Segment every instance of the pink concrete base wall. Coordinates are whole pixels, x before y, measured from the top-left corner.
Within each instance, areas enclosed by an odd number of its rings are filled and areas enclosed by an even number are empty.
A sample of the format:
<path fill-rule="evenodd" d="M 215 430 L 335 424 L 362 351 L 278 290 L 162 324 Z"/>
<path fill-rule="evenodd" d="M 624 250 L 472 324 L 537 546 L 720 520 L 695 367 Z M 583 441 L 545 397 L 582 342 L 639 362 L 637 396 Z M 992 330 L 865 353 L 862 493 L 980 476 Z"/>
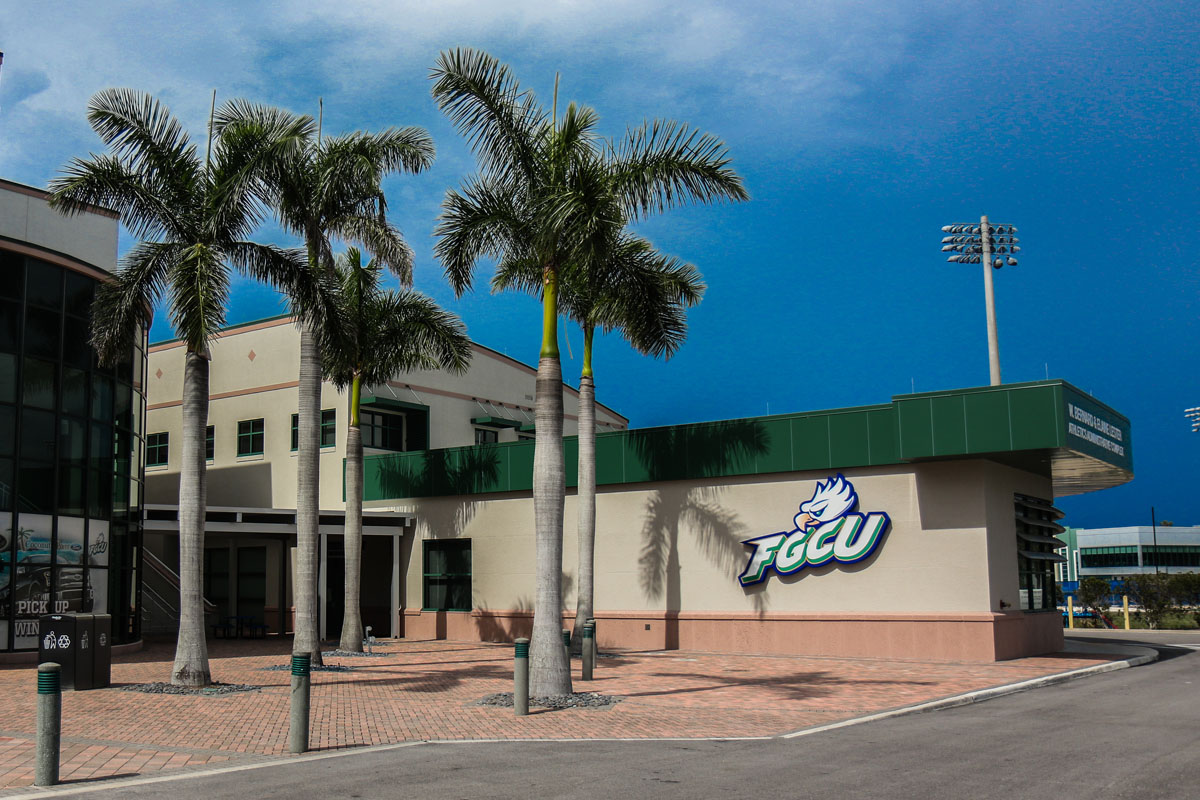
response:
<path fill-rule="evenodd" d="M 1061 651 L 1063 642 L 1060 616 L 1053 614 L 888 615 L 884 614 L 737 614 L 727 613 L 601 612 L 597 614 L 598 645 L 603 649 L 652 650 L 676 649 L 718 652 L 916 659 L 950 661 L 996 661 Z M 520 636 L 530 636 L 533 613 L 526 611 L 425 612 L 404 610 L 405 638 L 468 641 L 508 642 Z M 572 627 L 574 613 L 563 613 L 563 628 Z"/>

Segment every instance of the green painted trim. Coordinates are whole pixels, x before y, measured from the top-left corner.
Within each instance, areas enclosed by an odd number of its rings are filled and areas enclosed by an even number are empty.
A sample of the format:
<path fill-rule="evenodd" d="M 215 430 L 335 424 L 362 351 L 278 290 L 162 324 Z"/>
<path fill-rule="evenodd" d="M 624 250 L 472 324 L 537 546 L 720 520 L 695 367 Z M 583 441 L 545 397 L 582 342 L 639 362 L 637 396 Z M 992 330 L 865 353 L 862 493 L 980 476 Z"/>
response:
<path fill-rule="evenodd" d="M 689 480 L 806 471 L 825 471 L 966 457 L 987 458 L 1031 470 L 1051 469 L 1057 494 L 1070 494 L 1118 485 L 1132 480 L 1132 454 L 1127 420 L 1114 412 L 1107 421 L 1119 427 L 1126 452 L 1121 458 L 1096 446 L 1089 453 L 1067 440 L 1064 395 L 1087 404 L 1088 409 L 1107 408 L 1063 380 L 897 396 L 889 404 L 600 433 L 596 436 L 597 486 L 669 480 Z M 521 441 L 366 457 L 364 498 L 371 501 L 504 492 L 532 491 L 533 441 Z M 576 486 L 577 437 L 563 437 L 567 486 Z"/>
<path fill-rule="evenodd" d="M 499 428 L 510 428 L 517 429 L 521 428 L 523 423 L 519 421 L 500 417 L 486 416 L 472 417 L 472 424 L 477 426 Z"/>
<path fill-rule="evenodd" d="M 375 395 L 360 399 L 360 407 L 375 406 L 383 408 L 389 408 L 401 410 L 409 410 L 428 411 L 430 406 L 422 404 L 390 398 L 380 397 Z"/>

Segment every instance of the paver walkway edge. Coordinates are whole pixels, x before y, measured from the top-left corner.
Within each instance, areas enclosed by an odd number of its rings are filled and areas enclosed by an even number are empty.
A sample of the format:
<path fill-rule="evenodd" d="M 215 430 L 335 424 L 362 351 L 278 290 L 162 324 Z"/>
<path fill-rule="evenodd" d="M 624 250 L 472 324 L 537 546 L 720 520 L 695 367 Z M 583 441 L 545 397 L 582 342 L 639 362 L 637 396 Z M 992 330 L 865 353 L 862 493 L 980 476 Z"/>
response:
<path fill-rule="evenodd" d="M 1123 659 L 929 701 L 773 736 L 680 737 L 633 738 L 623 737 L 507 739 L 466 739 L 410 741 L 283 757 L 265 757 L 261 760 L 211 769 L 198 769 L 162 775 L 101 780 L 89 786 L 25 787 L 0 793 L 36 797 L 54 797 L 73 796 L 122 787 L 180 781 L 218 774 L 255 770 L 297 761 L 314 761 L 373 752 L 383 752 L 426 745 L 483 745 L 501 742 L 547 742 L 570 743 L 623 741 L 751 741 L 798 738 L 841 728 L 907 715 L 964 706 L 1034 689 L 1154 662 L 1160 657 L 1154 648 L 1133 645 L 1095 644 L 1068 641 L 1065 651 L 1080 653 L 1113 653 L 1125 655 Z"/>

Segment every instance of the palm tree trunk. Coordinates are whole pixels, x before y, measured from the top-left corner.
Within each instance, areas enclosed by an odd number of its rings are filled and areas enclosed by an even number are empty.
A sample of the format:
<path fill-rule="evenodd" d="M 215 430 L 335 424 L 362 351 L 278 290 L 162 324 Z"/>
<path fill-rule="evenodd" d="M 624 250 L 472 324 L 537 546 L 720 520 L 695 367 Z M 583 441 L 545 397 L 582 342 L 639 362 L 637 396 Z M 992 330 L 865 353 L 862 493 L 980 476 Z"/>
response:
<path fill-rule="evenodd" d="M 530 653 L 530 693 L 533 697 L 567 694 L 571 692 L 571 674 L 561 638 L 562 612 L 562 561 L 565 490 L 565 468 L 562 443 L 563 399 L 561 368 L 557 344 L 557 274 L 548 267 L 544 290 L 543 344 L 536 378 L 535 401 L 535 447 L 533 481 L 536 544 L 534 621 Z"/>
<path fill-rule="evenodd" d="M 572 652 L 581 652 L 584 623 L 594 616 L 594 561 L 596 518 L 596 489 L 595 450 L 596 446 L 594 382 L 591 364 L 593 329 L 585 326 L 583 366 L 579 388 L 578 477 L 577 481 L 578 539 L 579 554 L 577 604 L 572 641 Z"/>
<path fill-rule="evenodd" d="M 363 635 L 360 607 L 361 579 L 363 474 L 363 455 L 359 408 L 361 388 L 361 379 L 355 376 L 350 393 L 350 415 L 346 441 L 344 554 L 345 576 L 345 597 L 343 622 L 339 649 L 350 652 L 361 652 Z"/>
<path fill-rule="evenodd" d="M 317 573 L 319 521 L 319 469 L 320 447 L 319 418 L 322 374 L 320 346 L 306 324 L 302 324 L 299 386 L 296 521 L 297 527 L 297 574 L 294 596 L 296 615 L 294 651 L 310 652 L 312 664 L 321 664 Z"/>
<path fill-rule="evenodd" d="M 180 581 L 180 614 L 176 653 L 171 678 L 172 684 L 186 686 L 205 686 L 211 682 L 206 642 L 203 597 L 203 565 L 206 499 L 205 440 L 209 400 L 209 361 L 206 355 L 188 351 L 185 359 L 183 405 L 183 441 L 179 491 Z"/>

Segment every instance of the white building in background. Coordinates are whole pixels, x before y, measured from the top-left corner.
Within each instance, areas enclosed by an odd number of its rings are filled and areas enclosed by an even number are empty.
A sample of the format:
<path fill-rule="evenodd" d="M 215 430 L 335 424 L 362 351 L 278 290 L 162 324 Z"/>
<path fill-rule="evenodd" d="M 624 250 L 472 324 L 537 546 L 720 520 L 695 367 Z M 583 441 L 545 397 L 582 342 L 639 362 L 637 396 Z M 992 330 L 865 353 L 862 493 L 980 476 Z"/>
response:
<path fill-rule="evenodd" d="M 1137 526 L 1091 529 L 1069 528 L 1058 536 L 1066 545 L 1059 551 L 1067 560 L 1056 568 L 1058 581 L 1078 581 L 1088 577 L 1119 579 L 1130 574 L 1200 572 L 1200 526 L 1161 525 L 1155 526 Z"/>

